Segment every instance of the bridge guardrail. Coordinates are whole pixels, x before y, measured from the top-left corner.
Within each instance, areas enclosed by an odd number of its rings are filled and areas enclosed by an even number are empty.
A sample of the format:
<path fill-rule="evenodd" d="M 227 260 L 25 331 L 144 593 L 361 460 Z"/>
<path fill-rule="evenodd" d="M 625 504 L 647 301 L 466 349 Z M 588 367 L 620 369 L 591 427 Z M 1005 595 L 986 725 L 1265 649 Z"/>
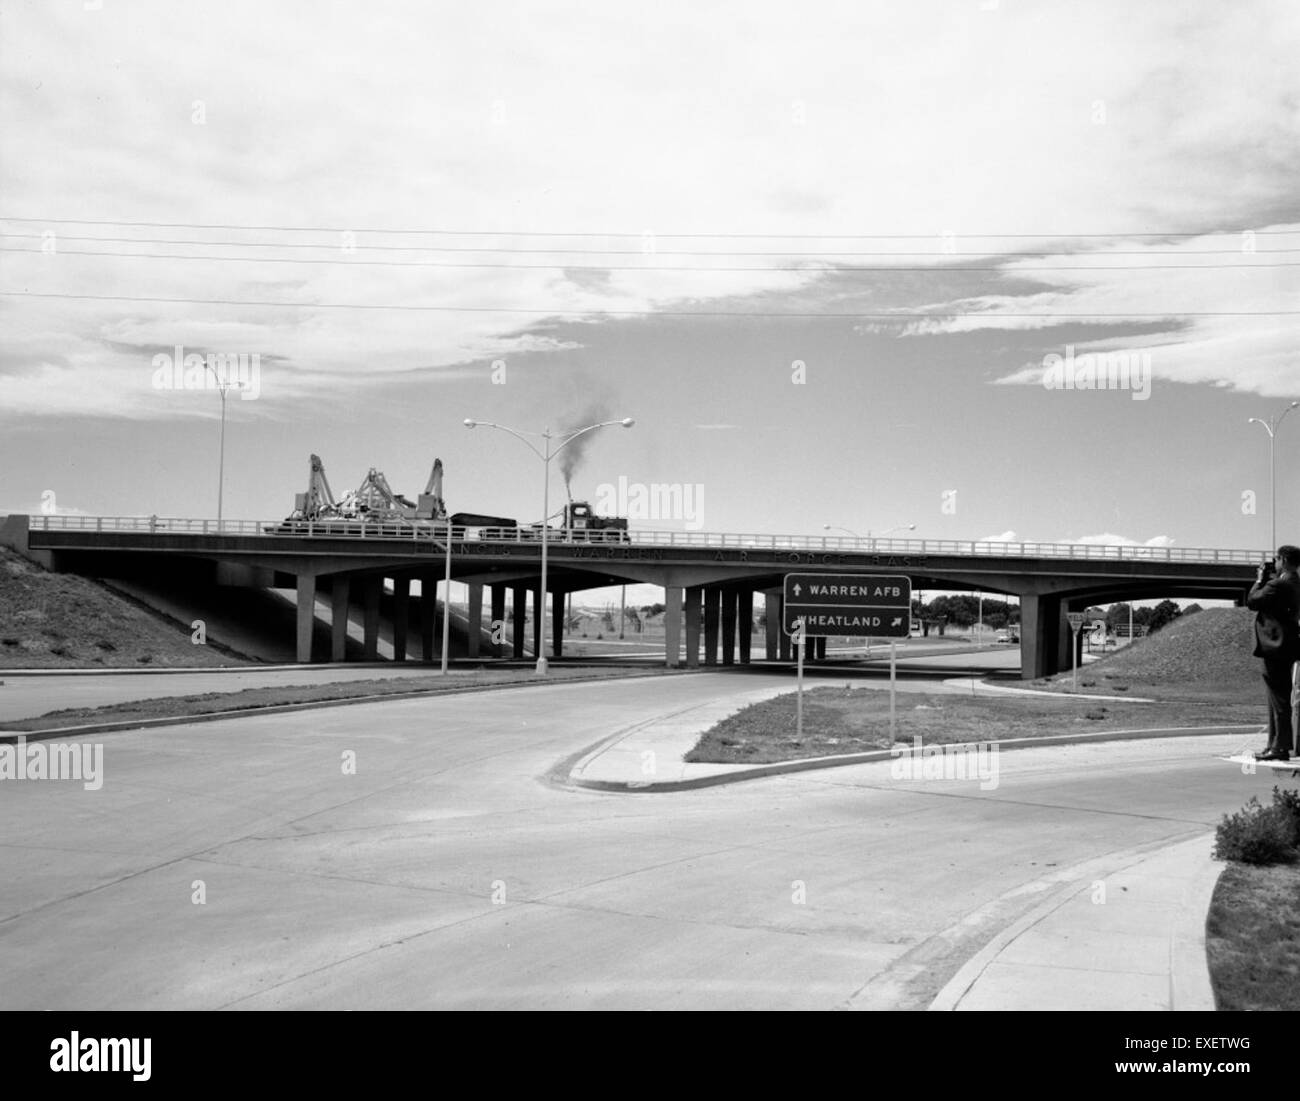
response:
<path fill-rule="evenodd" d="M 1159 547 L 1136 545 L 872 538 L 674 531 L 626 531 L 592 534 L 553 529 L 547 541 L 559 545 L 633 546 L 843 552 L 905 556 L 957 555 L 1092 560 L 1257 564 L 1265 553 L 1257 550 Z M 446 528 L 426 522 L 381 524 L 346 521 L 223 520 L 184 518 L 38 515 L 30 517 L 29 530 L 113 532 L 206 536 L 246 536 L 297 535 L 355 539 L 441 542 L 446 536 Z M 466 528 L 452 529 L 452 541 L 496 542 L 540 544 L 539 534 L 531 528 Z"/>

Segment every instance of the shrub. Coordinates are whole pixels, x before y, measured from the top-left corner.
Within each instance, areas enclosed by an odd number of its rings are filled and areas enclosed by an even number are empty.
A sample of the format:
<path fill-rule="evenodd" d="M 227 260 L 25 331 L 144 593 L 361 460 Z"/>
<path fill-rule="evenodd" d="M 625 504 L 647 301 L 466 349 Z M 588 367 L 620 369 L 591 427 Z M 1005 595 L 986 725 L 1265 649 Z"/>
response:
<path fill-rule="evenodd" d="M 1258 865 L 1291 862 L 1297 857 L 1295 848 L 1300 800 L 1291 798 L 1291 793 L 1283 797 L 1275 787 L 1273 805 L 1265 809 L 1254 795 L 1241 811 L 1232 815 L 1225 815 L 1216 830 L 1216 841 L 1213 858 Z"/>
<path fill-rule="evenodd" d="M 1291 843 L 1300 847 L 1300 790 L 1281 791 L 1276 785 L 1273 789 L 1273 810 L 1289 823 L 1291 830 Z"/>

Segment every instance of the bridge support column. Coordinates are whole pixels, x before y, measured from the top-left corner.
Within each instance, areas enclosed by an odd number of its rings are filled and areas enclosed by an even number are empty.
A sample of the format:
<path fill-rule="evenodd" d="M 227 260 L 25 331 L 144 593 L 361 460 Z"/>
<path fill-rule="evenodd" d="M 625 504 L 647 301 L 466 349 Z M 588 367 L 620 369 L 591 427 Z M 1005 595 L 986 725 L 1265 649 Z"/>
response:
<path fill-rule="evenodd" d="M 685 612 L 686 664 L 687 668 L 698 668 L 700 663 L 701 615 L 704 592 L 701 586 L 688 587 L 685 592 Z"/>
<path fill-rule="evenodd" d="M 437 656 L 437 578 L 433 575 L 424 573 L 421 577 L 421 594 L 419 607 L 420 621 L 420 644 L 422 661 L 431 665 Z"/>
<path fill-rule="evenodd" d="M 1020 598 L 1021 606 L 1021 633 L 1022 679 L 1034 679 L 1051 675 L 1059 670 L 1061 607 L 1061 597 L 1051 594 L 1022 594 Z"/>
<path fill-rule="evenodd" d="M 476 583 L 468 585 L 468 620 L 467 653 L 470 658 L 478 658 L 480 654 L 483 598 L 483 585 Z"/>
<path fill-rule="evenodd" d="M 525 657 L 526 594 L 528 590 L 522 586 L 513 586 L 511 603 L 513 615 L 512 654 L 514 659 L 519 660 Z"/>
<path fill-rule="evenodd" d="M 716 665 L 718 658 L 718 633 L 721 605 L 721 590 L 715 586 L 706 586 L 703 590 L 704 636 L 704 661 L 706 665 Z"/>
<path fill-rule="evenodd" d="M 731 665 L 735 664 L 737 604 L 737 592 L 732 589 L 724 589 L 721 593 L 722 633 L 722 664 Z"/>
<path fill-rule="evenodd" d="M 504 585 L 491 585 L 490 590 L 490 612 L 491 628 L 494 634 L 500 625 L 503 633 L 506 620 L 506 589 Z M 501 641 L 492 645 L 492 657 L 501 658 L 504 654 L 504 645 Z M 504 638 L 504 633 L 500 636 Z"/>
<path fill-rule="evenodd" d="M 539 587 L 532 589 L 533 597 L 533 629 L 532 636 L 533 652 L 536 658 L 543 656 L 541 650 L 541 636 L 543 617 L 546 613 L 545 602 L 545 594 Z"/>
<path fill-rule="evenodd" d="M 365 661 L 379 661 L 378 648 L 380 607 L 383 579 L 379 576 L 370 576 L 365 578 L 362 584 L 363 598 L 363 657 Z"/>
<path fill-rule="evenodd" d="M 410 577 L 394 577 L 393 610 L 393 661 L 398 662 L 406 662 L 409 626 Z"/>
<path fill-rule="evenodd" d="M 750 664 L 754 612 L 753 614 L 754 596 L 753 590 L 747 588 L 739 591 L 737 615 L 739 662 L 743 664 Z"/>
<path fill-rule="evenodd" d="M 297 603 L 297 621 L 296 660 L 300 663 L 310 663 L 312 659 L 312 649 L 316 588 L 316 577 L 312 574 L 298 574 L 296 587 Z"/>
<path fill-rule="evenodd" d="M 565 611 L 566 601 L 564 592 L 555 592 L 552 598 L 552 656 L 557 659 L 563 657 L 563 639 L 565 624 Z"/>
<path fill-rule="evenodd" d="M 825 660 L 827 648 L 827 637 L 818 637 L 813 640 L 812 656 L 814 660 Z"/>
<path fill-rule="evenodd" d="M 783 594 L 769 592 L 764 594 L 765 620 L 765 655 L 767 660 L 772 661 L 779 660 L 782 616 Z"/>
<path fill-rule="evenodd" d="M 349 579 L 345 576 L 335 575 L 331 580 L 331 602 L 332 616 L 331 639 L 331 662 L 343 662 L 346 658 L 346 645 L 348 634 L 349 612 Z"/>
<path fill-rule="evenodd" d="M 680 664 L 681 652 L 683 590 L 673 585 L 665 588 L 665 655 L 667 668 L 675 668 Z"/>

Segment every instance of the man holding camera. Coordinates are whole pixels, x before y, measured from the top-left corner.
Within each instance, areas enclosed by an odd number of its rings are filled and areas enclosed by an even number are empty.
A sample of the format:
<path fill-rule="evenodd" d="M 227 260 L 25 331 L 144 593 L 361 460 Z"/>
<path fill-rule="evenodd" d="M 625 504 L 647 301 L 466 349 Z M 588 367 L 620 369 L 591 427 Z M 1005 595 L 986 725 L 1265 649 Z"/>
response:
<path fill-rule="evenodd" d="M 1291 706 L 1293 669 L 1300 657 L 1300 547 L 1284 545 L 1277 549 L 1275 561 L 1261 564 L 1256 582 L 1245 599 L 1247 607 L 1257 612 L 1255 627 L 1256 641 L 1254 655 L 1264 660 L 1263 674 L 1269 705 L 1269 741 L 1265 750 L 1255 755 L 1259 761 L 1288 761 L 1295 748 Z"/>

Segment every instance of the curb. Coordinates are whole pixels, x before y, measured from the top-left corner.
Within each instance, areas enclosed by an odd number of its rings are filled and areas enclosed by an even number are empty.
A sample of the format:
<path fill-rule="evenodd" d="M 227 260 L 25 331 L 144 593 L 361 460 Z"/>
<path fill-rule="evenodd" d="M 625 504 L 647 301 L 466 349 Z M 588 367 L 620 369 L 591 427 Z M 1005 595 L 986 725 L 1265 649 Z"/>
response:
<path fill-rule="evenodd" d="M 903 751 L 883 750 L 740 767 L 735 771 L 671 781 L 637 781 L 587 780 L 572 775 L 606 751 L 649 723 L 619 733 L 586 754 L 570 771 L 568 785 L 596 791 L 656 794 L 690 790 L 784 774 L 854 765 L 913 756 L 916 750 L 910 747 Z M 1000 749 L 1021 749 L 1102 742 L 1153 739 L 1184 736 L 1208 736 L 1259 732 L 1258 724 L 1235 726 L 1153 728 L 1051 736 L 1035 739 L 1025 738 L 994 742 Z M 939 748 L 948 751 L 991 743 L 946 743 Z"/>

